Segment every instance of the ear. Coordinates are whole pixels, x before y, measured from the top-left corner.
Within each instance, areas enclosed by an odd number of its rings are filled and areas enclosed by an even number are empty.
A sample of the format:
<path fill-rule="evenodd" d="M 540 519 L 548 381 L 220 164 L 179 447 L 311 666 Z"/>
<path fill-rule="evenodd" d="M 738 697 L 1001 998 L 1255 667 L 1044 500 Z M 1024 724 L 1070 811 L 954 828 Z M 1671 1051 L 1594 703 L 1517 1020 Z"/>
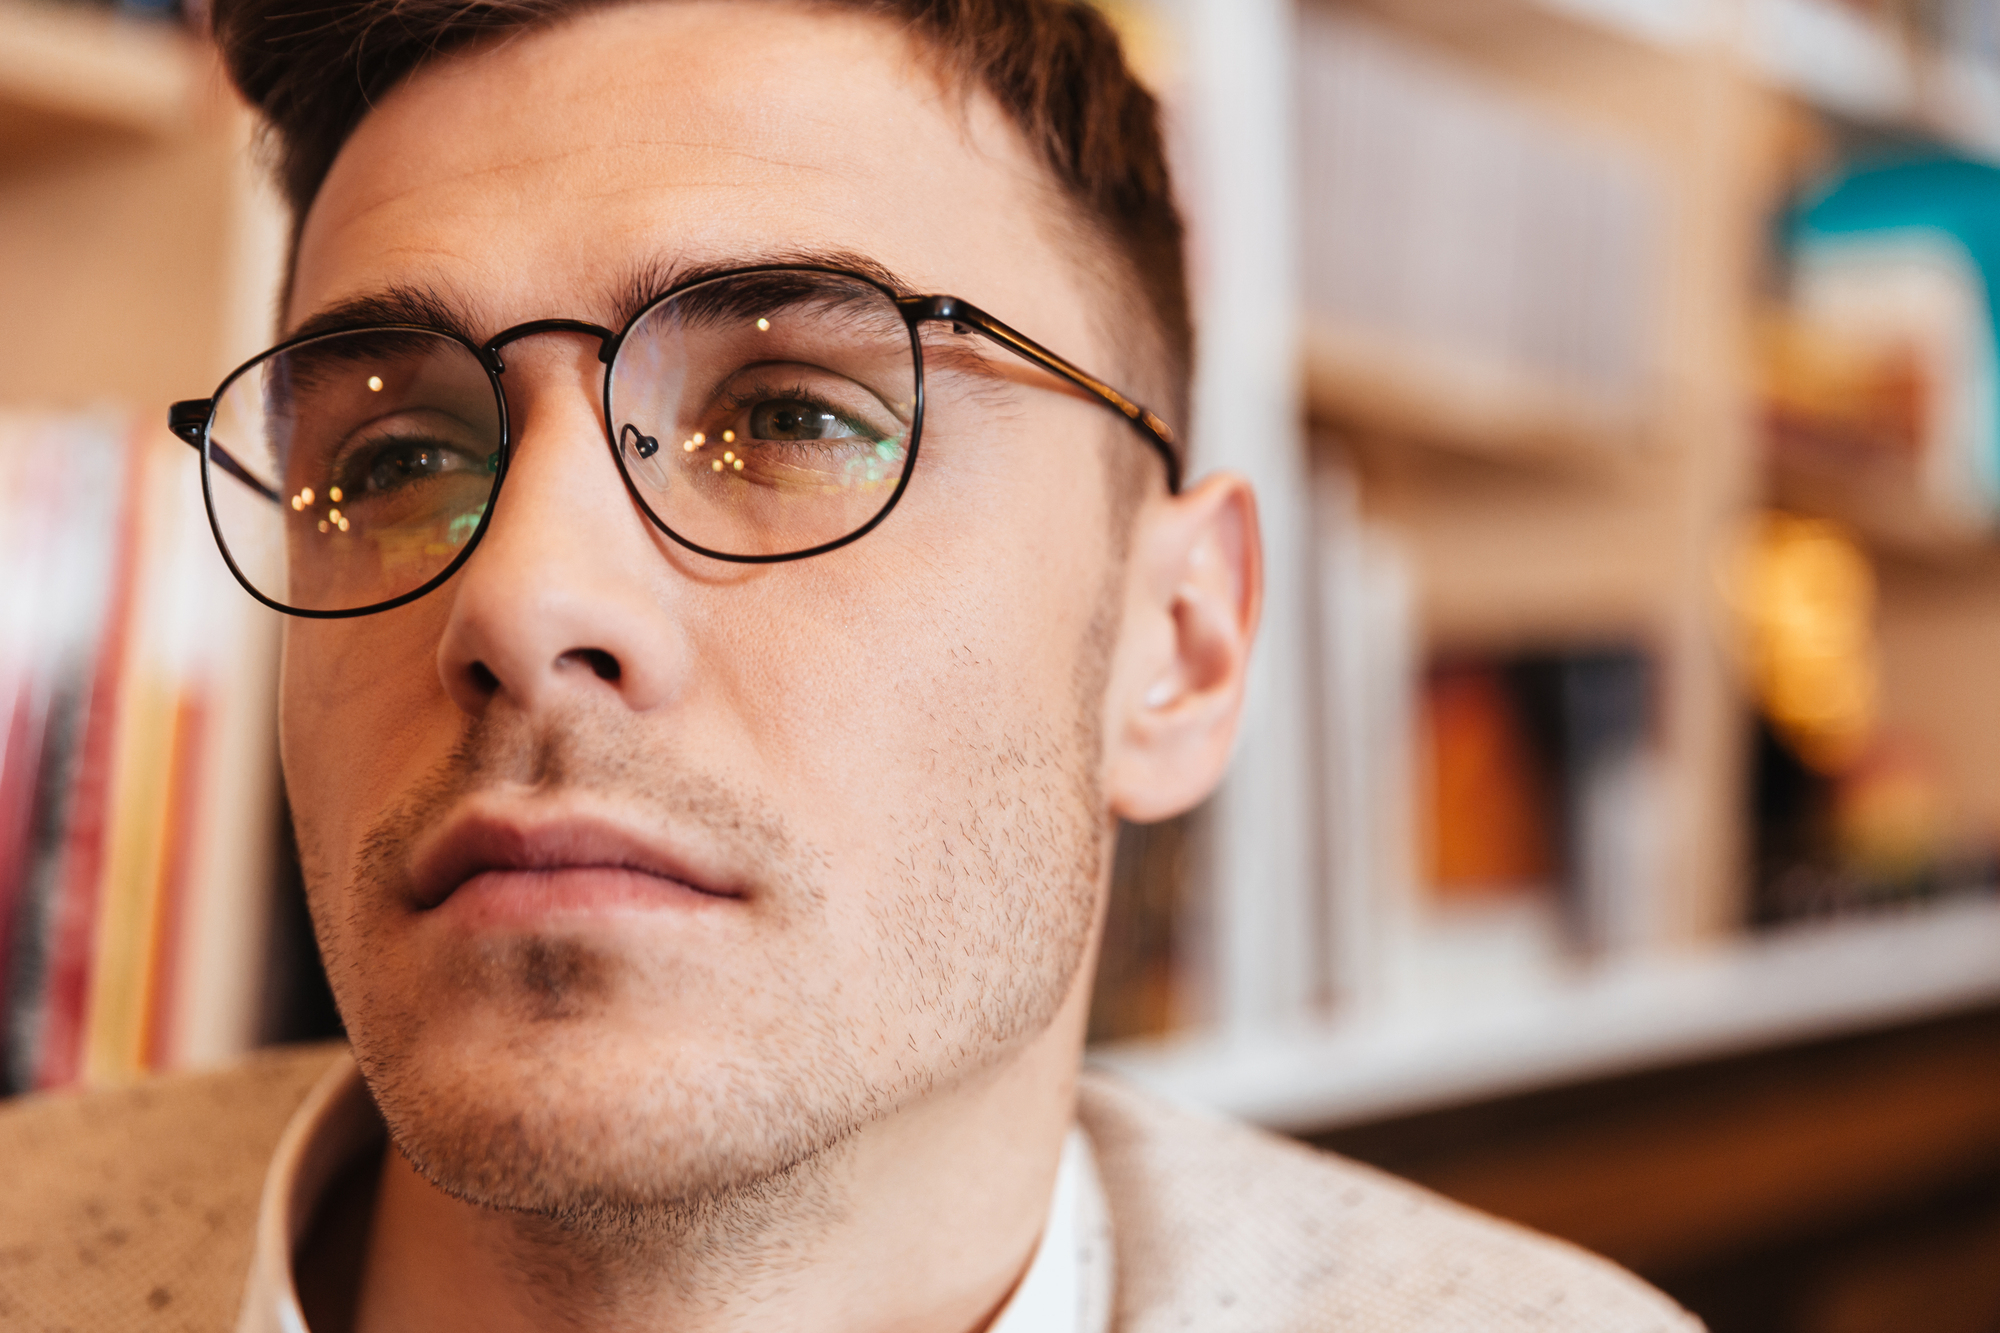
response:
<path fill-rule="evenodd" d="M 1128 563 L 1124 615 L 1108 699 L 1106 780 L 1112 813 L 1131 822 L 1153 822 L 1184 812 L 1204 799 L 1224 775 L 1241 710 L 1249 654 L 1262 607 L 1262 553 L 1254 494 L 1244 476 L 1228 473 L 1209 476 L 1184 493 L 1147 502 L 1135 520 Z"/>

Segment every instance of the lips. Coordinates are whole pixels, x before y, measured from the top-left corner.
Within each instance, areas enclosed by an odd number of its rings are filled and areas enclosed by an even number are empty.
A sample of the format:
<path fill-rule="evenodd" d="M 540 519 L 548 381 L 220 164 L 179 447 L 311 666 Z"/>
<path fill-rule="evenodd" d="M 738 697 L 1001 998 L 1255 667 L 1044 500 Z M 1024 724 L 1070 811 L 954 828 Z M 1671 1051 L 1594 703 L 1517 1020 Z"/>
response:
<path fill-rule="evenodd" d="M 654 880 L 667 898 L 688 892 L 714 899 L 742 899 L 745 890 L 717 867 L 700 865 L 698 856 L 660 836 L 595 814 L 475 810 L 453 817 L 432 837 L 420 844 L 412 865 L 412 904 L 421 911 L 440 907 L 467 883 L 512 879 L 546 881 L 577 878 L 568 872 L 613 872 L 626 883 Z"/>

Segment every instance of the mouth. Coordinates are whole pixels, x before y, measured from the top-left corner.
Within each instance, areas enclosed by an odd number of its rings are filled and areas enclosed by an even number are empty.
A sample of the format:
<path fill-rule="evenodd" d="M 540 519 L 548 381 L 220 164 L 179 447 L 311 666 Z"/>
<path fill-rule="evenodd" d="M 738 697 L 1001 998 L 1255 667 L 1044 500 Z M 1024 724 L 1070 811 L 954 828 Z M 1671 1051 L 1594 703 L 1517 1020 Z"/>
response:
<path fill-rule="evenodd" d="M 747 887 L 666 837 L 595 813 L 478 808 L 459 812 L 419 845 L 412 863 L 410 899 L 414 909 L 427 912 L 450 906 L 513 917 L 637 910 L 743 900 Z"/>

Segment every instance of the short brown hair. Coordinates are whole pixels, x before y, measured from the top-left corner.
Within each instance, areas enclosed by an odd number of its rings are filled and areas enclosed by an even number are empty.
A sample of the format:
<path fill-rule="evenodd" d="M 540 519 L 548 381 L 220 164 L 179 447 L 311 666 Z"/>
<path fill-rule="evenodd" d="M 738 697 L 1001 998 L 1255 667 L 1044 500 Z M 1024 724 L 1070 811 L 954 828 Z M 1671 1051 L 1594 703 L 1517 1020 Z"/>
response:
<path fill-rule="evenodd" d="M 1155 99 L 1130 72 L 1116 35 L 1100 13 L 1081 0 L 816 0 L 821 6 L 873 15 L 907 32 L 936 57 L 943 71 L 989 93 L 1045 165 L 1078 217 L 1126 271 L 1119 286 L 1142 299 L 1141 319 L 1157 338 L 1157 364 L 1133 367 L 1165 416 L 1185 434 L 1193 336 L 1186 285 L 1182 223 L 1173 200 Z M 374 101 L 430 59 L 486 37 L 548 25 L 613 0 L 365 0 L 346 4 L 312 0 L 214 0 L 212 26 L 236 87 L 265 115 L 272 137 L 279 183 L 293 215 L 293 241 L 338 152 Z"/>

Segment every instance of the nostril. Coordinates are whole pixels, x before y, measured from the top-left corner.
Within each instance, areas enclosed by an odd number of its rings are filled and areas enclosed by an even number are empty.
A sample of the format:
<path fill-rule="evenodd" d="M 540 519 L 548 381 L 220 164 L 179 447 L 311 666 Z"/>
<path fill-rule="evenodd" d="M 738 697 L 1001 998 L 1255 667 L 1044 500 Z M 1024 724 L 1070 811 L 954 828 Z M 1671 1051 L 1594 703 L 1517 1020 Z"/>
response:
<path fill-rule="evenodd" d="M 611 653 L 597 649 L 577 649 L 565 654 L 565 658 L 578 661 L 588 666 L 599 679 L 614 683 L 620 679 L 622 670 L 618 661 Z"/>
<path fill-rule="evenodd" d="M 469 666 L 468 673 L 476 688 L 483 694 L 492 694 L 498 691 L 500 683 L 496 675 L 481 661 L 474 661 Z"/>

